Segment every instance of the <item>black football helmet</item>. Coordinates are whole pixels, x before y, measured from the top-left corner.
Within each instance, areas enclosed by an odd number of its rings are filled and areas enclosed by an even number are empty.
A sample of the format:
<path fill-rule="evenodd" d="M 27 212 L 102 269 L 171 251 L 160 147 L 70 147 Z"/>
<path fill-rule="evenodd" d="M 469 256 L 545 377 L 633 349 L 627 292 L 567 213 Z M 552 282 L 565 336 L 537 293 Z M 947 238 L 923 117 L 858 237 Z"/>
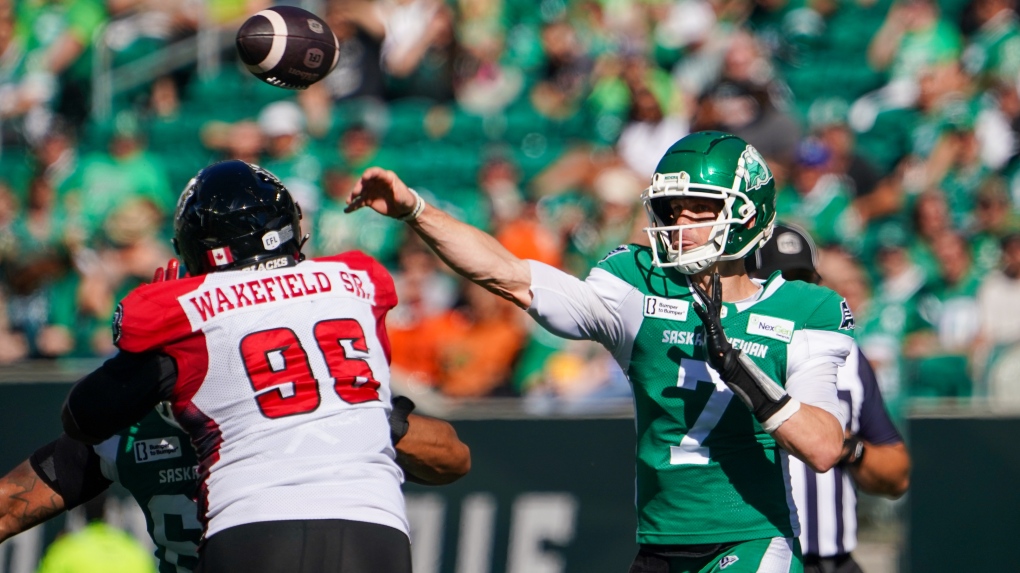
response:
<path fill-rule="evenodd" d="M 277 177 L 258 166 L 238 160 L 229 160 L 213 164 L 203 169 L 190 181 L 178 200 L 174 224 L 175 233 L 174 246 L 192 276 L 218 271 L 251 266 L 267 259 L 288 255 L 299 261 L 303 259 L 300 250 L 304 242 L 300 229 L 301 209 Z"/>

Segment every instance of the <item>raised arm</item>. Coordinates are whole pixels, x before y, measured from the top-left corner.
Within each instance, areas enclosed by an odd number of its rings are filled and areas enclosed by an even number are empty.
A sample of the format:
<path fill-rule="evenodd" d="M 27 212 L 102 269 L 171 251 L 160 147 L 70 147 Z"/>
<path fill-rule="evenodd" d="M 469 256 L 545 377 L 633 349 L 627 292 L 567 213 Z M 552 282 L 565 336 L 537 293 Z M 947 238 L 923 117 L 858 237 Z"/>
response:
<path fill-rule="evenodd" d="M 490 291 L 526 309 L 531 305 L 531 272 L 528 263 L 516 257 L 491 236 L 472 226 L 457 220 L 433 205 L 428 205 L 393 172 L 373 167 L 365 171 L 348 200 L 348 212 L 367 206 L 381 214 L 405 221 L 437 254 L 443 261 L 460 274 Z"/>

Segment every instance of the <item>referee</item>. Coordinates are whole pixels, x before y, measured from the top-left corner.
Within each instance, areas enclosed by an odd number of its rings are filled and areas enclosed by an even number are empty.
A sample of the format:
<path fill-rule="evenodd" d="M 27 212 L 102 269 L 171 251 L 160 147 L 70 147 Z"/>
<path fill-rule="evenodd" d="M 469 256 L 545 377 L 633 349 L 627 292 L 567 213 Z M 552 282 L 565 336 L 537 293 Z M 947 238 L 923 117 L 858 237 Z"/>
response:
<path fill-rule="evenodd" d="M 849 412 L 842 462 L 826 473 L 817 473 L 790 455 L 789 464 L 793 494 L 800 521 L 800 541 L 804 557 L 805 573 L 858 573 L 862 571 L 850 554 L 857 544 L 856 489 L 897 499 L 906 491 L 909 481 L 910 459 L 902 438 L 888 416 L 873 370 L 859 349 L 849 355 L 845 365 L 838 370 L 837 389 L 839 400 Z M 816 270 L 816 253 L 814 243 L 802 230 L 788 225 L 776 224 L 773 238 L 753 257 L 746 258 L 749 275 L 763 279 L 780 270 L 785 279 L 818 283 L 821 279 Z"/>

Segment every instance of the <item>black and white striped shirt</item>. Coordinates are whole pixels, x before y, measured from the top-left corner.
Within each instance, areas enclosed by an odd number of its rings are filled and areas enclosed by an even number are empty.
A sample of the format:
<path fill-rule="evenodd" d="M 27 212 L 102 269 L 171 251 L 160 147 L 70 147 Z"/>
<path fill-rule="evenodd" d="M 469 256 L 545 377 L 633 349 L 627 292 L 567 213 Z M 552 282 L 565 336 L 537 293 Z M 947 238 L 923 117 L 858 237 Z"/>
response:
<path fill-rule="evenodd" d="M 789 462 L 793 497 L 797 507 L 800 523 L 800 539 L 803 555 L 829 557 L 849 553 L 857 546 L 856 490 L 849 470 L 840 465 L 824 473 L 816 473 L 799 460 L 790 455 Z M 841 404 L 847 411 L 847 428 L 869 443 L 883 445 L 903 442 L 902 438 L 887 414 L 873 370 L 858 348 L 847 357 L 845 365 L 839 368 L 837 379 L 837 391 Z"/>

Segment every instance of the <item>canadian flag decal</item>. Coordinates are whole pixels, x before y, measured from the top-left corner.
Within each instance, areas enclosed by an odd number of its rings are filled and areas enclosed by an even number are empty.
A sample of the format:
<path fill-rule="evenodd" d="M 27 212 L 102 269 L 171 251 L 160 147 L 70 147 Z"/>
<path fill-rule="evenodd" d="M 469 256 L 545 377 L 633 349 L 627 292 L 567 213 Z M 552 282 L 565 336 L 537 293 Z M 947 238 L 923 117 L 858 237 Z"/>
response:
<path fill-rule="evenodd" d="M 233 262 L 234 260 L 230 251 L 229 247 L 223 247 L 221 248 L 215 248 L 207 251 L 207 257 L 210 263 L 215 266 L 222 266 Z"/>

